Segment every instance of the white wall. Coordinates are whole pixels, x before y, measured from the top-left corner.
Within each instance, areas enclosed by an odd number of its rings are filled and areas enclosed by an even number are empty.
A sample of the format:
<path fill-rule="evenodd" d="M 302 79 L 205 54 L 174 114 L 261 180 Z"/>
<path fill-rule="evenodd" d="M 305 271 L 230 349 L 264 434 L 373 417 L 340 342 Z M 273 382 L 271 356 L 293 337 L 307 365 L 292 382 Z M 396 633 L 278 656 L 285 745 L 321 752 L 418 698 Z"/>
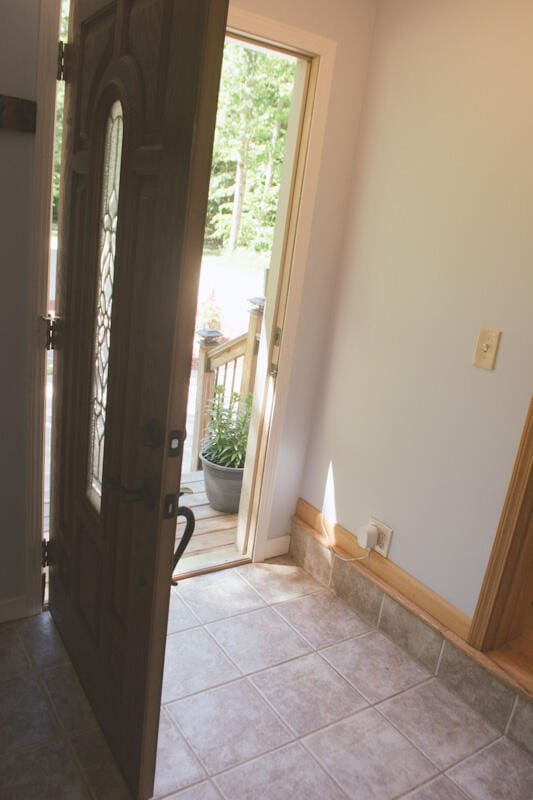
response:
<path fill-rule="evenodd" d="M 33 153 L 34 135 L 0 129 L 0 340 L 2 344 L 2 376 L 0 398 L 0 606 L 10 604 L 25 591 L 25 504 L 28 493 L 24 465 L 26 449 L 29 353 L 27 340 L 29 283 L 31 260 Z M 0 0 L 0 93 L 35 100 L 37 44 L 39 5 L 35 0 Z"/>
<path fill-rule="evenodd" d="M 336 295 L 337 315 L 330 329 L 331 349 L 309 437 L 302 496 L 322 509 L 327 475 L 331 463 L 335 496 L 327 502 L 341 524 L 354 531 L 373 514 L 396 529 L 390 559 L 468 614 L 473 612 L 502 506 L 533 385 L 533 106 L 531 88 L 533 72 L 533 4 L 526 0 L 385 0 L 379 4 L 341 279 Z M 474 344 L 481 324 L 503 330 L 496 371 L 489 372 L 470 366 Z"/>
<path fill-rule="evenodd" d="M 290 390 L 279 454 L 274 470 L 276 478 L 273 506 L 270 515 L 269 535 L 273 538 L 286 533 L 300 492 L 308 431 L 310 427 L 316 388 L 323 370 L 324 349 L 329 343 L 330 310 L 332 294 L 338 269 L 349 194 L 357 131 L 364 90 L 374 15 L 374 0 L 334 0 L 328 3 L 317 0 L 236 0 L 235 5 L 245 10 L 336 41 L 335 68 L 314 219 L 314 229 L 310 244 L 302 304 L 304 311 L 299 320 L 295 351 L 290 366 Z M 286 368 L 281 354 L 280 369 Z"/>

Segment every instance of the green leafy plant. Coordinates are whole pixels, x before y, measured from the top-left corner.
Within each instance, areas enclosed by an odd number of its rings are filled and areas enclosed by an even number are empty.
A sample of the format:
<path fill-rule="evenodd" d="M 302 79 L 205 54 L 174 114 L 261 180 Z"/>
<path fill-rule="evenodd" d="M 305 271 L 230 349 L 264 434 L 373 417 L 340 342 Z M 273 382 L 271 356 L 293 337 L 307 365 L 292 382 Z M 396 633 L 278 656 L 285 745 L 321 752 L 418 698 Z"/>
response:
<path fill-rule="evenodd" d="M 230 395 L 229 404 L 225 405 L 224 390 L 223 386 L 216 386 L 214 397 L 208 404 L 210 419 L 206 435 L 204 439 L 202 453 L 205 458 L 216 464 L 227 467 L 241 468 L 244 466 L 248 436 L 252 401 L 252 393 L 248 394 L 242 402 L 239 394 L 235 392 Z"/>

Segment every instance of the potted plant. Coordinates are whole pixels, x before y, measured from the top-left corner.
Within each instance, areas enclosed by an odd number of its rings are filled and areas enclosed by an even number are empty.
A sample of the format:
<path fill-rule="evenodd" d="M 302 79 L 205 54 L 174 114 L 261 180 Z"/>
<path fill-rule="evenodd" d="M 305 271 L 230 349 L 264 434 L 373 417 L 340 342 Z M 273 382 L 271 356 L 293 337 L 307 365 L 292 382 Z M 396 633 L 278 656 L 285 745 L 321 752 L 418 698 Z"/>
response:
<path fill-rule="evenodd" d="M 224 388 L 217 385 L 213 399 L 209 403 L 210 420 L 200 456 L 204 472 L 205 488 L 210 505 L 216 510 L 228 513 L 236 513 L 239 506 L 250 419 L 252 395 L 248 394 L 242 401 L 238 393 L 232 393 L 227 406 L 224 401 Z"/>

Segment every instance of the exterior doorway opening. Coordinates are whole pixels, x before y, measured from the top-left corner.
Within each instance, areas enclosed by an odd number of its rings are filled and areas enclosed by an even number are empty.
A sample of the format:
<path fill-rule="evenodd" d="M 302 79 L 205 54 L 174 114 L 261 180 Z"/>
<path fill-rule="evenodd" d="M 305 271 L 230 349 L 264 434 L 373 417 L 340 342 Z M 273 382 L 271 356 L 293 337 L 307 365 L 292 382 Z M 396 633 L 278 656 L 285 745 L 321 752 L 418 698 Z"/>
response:
<path fill-rule="evenodd" d="M 60 192 L 61 158 L 63 139 L 63 117 L 65 94 L 65 82 L 58 77 L 55 94 L 55 120 L 52 183 L 52 201 L 49 248 L 47 301 L 47 317 L 49 321 L 54 320 L 55 316 L 56 281 L 58 244 L 59 197 Z M 46 565 L 46 549 L 50 536 L 51 453 L 52 446 L 54 354 L 52 336 L 49 334 L 47 346 L 45 401 L 45 420 L 43 450 L 43 458 L 44 464 L 42 490 L 42 533 L 43 549 L 42 598 L 44 607 L 48 606 L 48 585 L 49 569 Z M 59 41 L 65 44 L 68 38 L 70 0 L 61 0 L 59 27 Z"/>
<path fill-rule="evenodd" d="M 258 375 L 258 353 L 262 346 L 273 356 L 262 368 L 275 381 L 282 331 L 278 317 L 287 300 L 290 266 L 286 237 L 295 200 L 294 177 L 296 173 L 310 62 L 306 57 L 228 33 L 225 44 L 196 315 L 196 337 L 193 349 L 187 411 L 187 436 L 184 447 L 181 488 L 187 495 L 181 502 L 192 509 L 197 520 L 194 533 L 176 569 L 176 577 L 212 569 L 251 558 L 252 547 L 250 501 L 260 479 L 256 468 L 265 413 L 264 404 L 265 375 Z M 177 548 L 185 532 L 185 521 L 178 519 L 176 543 Z"/>

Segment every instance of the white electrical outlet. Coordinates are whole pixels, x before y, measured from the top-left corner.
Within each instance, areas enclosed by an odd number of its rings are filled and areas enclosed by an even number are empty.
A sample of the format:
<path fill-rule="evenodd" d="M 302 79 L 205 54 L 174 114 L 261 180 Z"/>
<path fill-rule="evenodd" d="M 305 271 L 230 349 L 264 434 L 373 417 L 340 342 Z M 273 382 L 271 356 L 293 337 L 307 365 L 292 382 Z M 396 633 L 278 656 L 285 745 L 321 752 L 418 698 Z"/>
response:
<path fill-rule="evenodd" d="M 375 525 L 378 530 L 378 539 L 376 544 L 373 549 L 387 559 L 390 549 L 393 530 L 382 522 L 372 517 L 370 519 L 370 524 Z"/>

